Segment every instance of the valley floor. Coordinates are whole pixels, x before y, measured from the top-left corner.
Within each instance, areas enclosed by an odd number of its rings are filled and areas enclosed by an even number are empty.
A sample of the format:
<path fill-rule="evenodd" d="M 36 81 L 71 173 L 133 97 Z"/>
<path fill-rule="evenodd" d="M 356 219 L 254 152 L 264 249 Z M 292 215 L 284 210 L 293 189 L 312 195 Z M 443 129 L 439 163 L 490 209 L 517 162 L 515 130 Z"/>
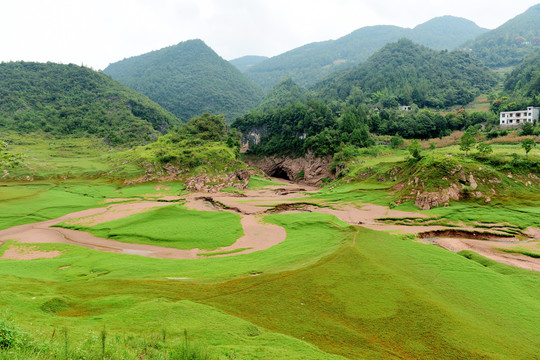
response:
<path fill-rule="evenodd" d="M 254 179 L 254 185 L 242 192 L 186 193 L 178 183 L 134 185 L 125 187 L 96 182 L 36 183 L 7 183 L 0 208 L 0 270 L 1 288 L 0 303 L 8 318 L 36 339 L 32 346 L 14 352 L 0 349 L 0 358 L 40 359 L 56 358 L 65 351 L 65 358 L 100 358 L 99 330 L 110 334 L 104 357 L 112 359 L 149 358 L 159 359 L 174 358 L 178 347 L 186 346 L 189 336 L 210 359 L 352 359 L 365 358 L 486 359 L 534 359 L 540 345 L 540 285 L 539 230 L 531 227 L 519 231 L 510 224 L 455 222 L 425 211 L 398 210 L 357 200 L 338 200 L 311 187 L 277 180 Z M 70 345 L 53 334 L 63 328 Z"/>

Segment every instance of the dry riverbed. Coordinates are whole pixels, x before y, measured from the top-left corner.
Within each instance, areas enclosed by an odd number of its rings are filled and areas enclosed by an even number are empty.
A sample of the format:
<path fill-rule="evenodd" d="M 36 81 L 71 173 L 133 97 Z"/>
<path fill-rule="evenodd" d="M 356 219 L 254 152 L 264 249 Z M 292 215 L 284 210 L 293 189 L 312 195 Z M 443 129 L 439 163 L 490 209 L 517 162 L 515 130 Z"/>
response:
<path fill-rule="evenodd" d="M 168 201 L 180 200 L 185 201 L 185 206 L 191 209 L 207 211 L 232 211 L 240 214 L 244 235 L 233 244 L 210 252 L 198 249 L 183 250 L 150 245 L 121 242 L 97 237 L 85 232 L 55 227 L 51 227 L 61 222 L 90 226 L 109 221 L 118 219 L 162 206 L 171 205 L 167 202 L 147 201 L 113 203 L 127 199 L 110 199 L 105 202 L 109 204 L 105 207 L 76 212 L 54 219 L 36 223 L 17 226 L 0 231 L 0 244 L 11 240 L 1 259 L 24 260 L 55 257 L 62 254 L 58 251 L 45 252 L 34 249 L 28 244 L 51 243 L 63 243 L 81 246 L 96 250 L 160 258 L 181 259 L 191 259 L 212 256 L 231 256 L 264 250 L 276 245 L 285 240 L 287 232 L 282 227 L 264 222 L 262 217 L 269 212 L 296 212 L 300 211 L 319 212 L 333 215 L 350 225 L 358 225 L 376 230 L 415 235 L 429 231 L 446 230 L 442 225 L 400 225 L 383 223 L 376 220 L 382 218 L 392 218 L 423 217 L 420 213 L 391 210 L 387 207 L 370 204 L 348 205 L 328 207 L 323 203 L 310 203 L 302 202 L 302 198 L 317 190 L 316 188 L 283 182 L 282 185 L 269 187 L 259 190 L 248 190 L 241 196 L 224 193 L 211 194 L 193 193 L 183 197 L 161 199 Z M 535 271 L 540 271 L 540 259 L 517 253 L 508 253 L 500 250 L 505 248 L 510 249 L 516 247 L 534 249 L 540 242 L 540 229 L 528 229 L 529 239 L 510 238 L 492 239 L 488 240 L 464 238 L 458 235 L 450 237 L 441 236 L 425 237 L 419 241 L 439 246 L 451 251 L 471 250 L 499 262 Z M 460 229 L 471 232 L 486 230 L 463 225 Z"/>

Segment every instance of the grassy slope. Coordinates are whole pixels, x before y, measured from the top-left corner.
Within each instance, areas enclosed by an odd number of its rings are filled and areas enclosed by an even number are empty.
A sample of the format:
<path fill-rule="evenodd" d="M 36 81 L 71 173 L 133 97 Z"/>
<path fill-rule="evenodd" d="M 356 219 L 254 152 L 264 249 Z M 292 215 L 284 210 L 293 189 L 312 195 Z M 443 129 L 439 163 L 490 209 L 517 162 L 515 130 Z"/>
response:
<path fill-rule="evenodd" d="M 230 257 L 195 259 L 182 261 L 166 259 L 158 259 L 96 251 L 80 247 L 61 244 L 42 244 L 37 247 L 43 250 L 59 250 L 63 252 L 62 256 L 48 260 L 20 261 L 0 260 L 0 274 L 54 281 L 70 282 L 80 280 L 99 278 L 114 279 L 164 279 L 168 277 L 185 277 L 193 281 L 222 281 L 240 276 L 246 276 L 253 273 L 275 272 L 302 267 L 313 262 L 333 251 L 350 237 L 351 229 L 344 223 L 329 215 L 315 214 L 273 215 L 264 218 L 269 222 L 286 227 L 289 235 L 285 241 L 267 250 Z M 65 266 L 71 267 L 60 271 L 60 268 Z"/>
<path fill-rule="evenodd" d="M 22 154 L 24 158 L 23 166 L 11 169 L 7 169 L 10 175 L 5 179 L 63 179 L 67 178 L 74 179 L 90 179 L 106 177 L 108 179 L 126 179 L 143 176 L 144 171 L 138 167 L 128 162 L 121 162 L 116 159 L 117 152 L 101 139 L 93 138 L 54 138 L 42 133 L 35 133 L 28 135 L 23 135 L 12 133 L 2 134 L 2 139 L 8 143 L 10 151 L 14 153 Z"/>
<path fill-rule="evenodd" d="M 260 359 L 311 358 L 302 351 L 292 352 L 294 340 L 273 334 L 277 332 L 314 344 L 323 350 L 352 358 L 420 358 L 443 359 L 458 358 L 527 359 L 536 356 L 540 334 L 540 278 L 538 274 L 502 265 L 480 258 L 475 261 L 435 247 L 404 240 L 398 237 L 361 228 L 324 226 L 332 217 L 313 214 L 294 214 L 295 222 L 287 215 L 274 215 L 273 219 L 286 227 L 289 237 L 278 252 L 271 249 L 257 253 L 258 263 L 271 263 L 270 270 L 257 277 L 245 276 L 221 283 L 205 283 L 186 281 L 136 280 L 137 276 L 158 279 L 167 263 L 179 270 L 168 275 L 191 275 L 181 270 L 190 267 L 202 277 L 218 271 L 223 279 L 234 275 L 230 264 L 241 268 L 250 254 L 237 257 L 191 261 L 168 261 L 151 259 L 152 265 L 141 257 L 98 253 L 83 248 L 70 269 L 58 270 L 59 266 L 69 264 L 65 258 L 19 262 L 0 260 L 3 289 L 0 302 L 17 319 L 25 318 L 34 325 L 24 325 L 31 329 L 70 326 L 83 338 L 88 329 L 98 330 L 105 322 L 111 331 L 129 330 L 140 334 L 156 333 L 164 326 L 177 338 L 180 324 L 209 345 L 234 349 L 242 354 L 257 353 Z M 296 257 L 290 249 L 316 251 L 336 237 L 349 240 L 316 262 L 296 259 L 293 266 L 279 261 L 279 255 L 287 254 L 290 259 Z M 188 301 L 206 304 L 254 324 L 275 339 L 257 344 L 259 353 L 252 348 L 254 342 L 263 341 L 264 337 L 244 342 L 237 332 L 245 332 L 245 323 Z M 43 313 L 38 307 L 53 296 L 63 296 L 70 305 L 58 316 Z M 103 274 L 104 258 L 109 258 L 109 266 L 124 269 Z M 222 321 L 231 322 L 229 326 L 213 325 Z M 171 315 L 158 320 L 157 313 Z M 60 271 L 72 276 L 51 275 Z M 319 242 L 308 241 L 317 235 Z M 228 260 L 229 266 L 221 267 Z"/>
<path fill-rule="evenodd" d="M 162 183 L 158 191 L 155 182 L 123 187 L 118 184 L 95 181 L 68 181 L 64 182 L 58 181 L 41 181 L 28 183 L 0 183 L 0 230 L 13 226 L 56 218 L 69 213 L 86 209 L 106 206 L 105 199 L 110 198 L 132 198 L 136 200 L 143 197 L 151 199 L 167 195 L 177 195 L 183 191 L 182 183 Z"/>
<path fill-rule="evenodd" d="M 527 358 L 535 356 L 539 342 L 539 274 L 491 263 L 486 267 L 460 256 L 435 247 L 410 242 L 378 232 L 360 229 L 355 247 L 342 249 L 313 266 L 297 271 L 224 284 L 226 294 L 204 301 L 265 327 L 306 339 L 325 350 L 341 354 L 351 358 L 484 358 Z M 254 299 L 267 299 L 263 307 Z M 215 289 L 216 293 L 224 292 L 223 286 Z M 517 330 L 508 334 L 510 328 Z"/>
<path fill-rule="evenodd" d="M 102 223 L 94 226 L 84 226 L 63 223 L 58 225 L 71 229 L 86 231 L 96 236 L 124 242 L 153 245 L 183 249 L 191 249 L 196 248 L 208 250 L 214 250 L 218 248 L 231 245 L 244 234 L 240 222 L 240 215 L 228 212 L 216 212 L 188 210 L 177 205 L 172 205 L 119 219 Z"/>
<path fill-rule="evenodd" d="M 133 345 L 126 345 L 125 332 L 146 344 L 166 330 L 172 343 L 178 343 L 184 328 L 222 358 L 255 359 L 332 359 L 330 355 L 313 347 L 352 358 L 412 358 L 439 359 L 462 358 L 525 359 L 534 358 L 540 345 L 540 278 L 538 274 L 495 263 L 471 253 L 456 254 L 431 246 L 415 243 L 382 233 L 349 226 L 329 215 L 312 213 L 269 215 L 265 220 L 286 227 L 288 240 L 265 251 L 231 257 L 188 260 L 165 260 L 101 252 L 62 244 L 37 244 L 38 249 L 63 251 L 59 258 L 25 261 L 0 260 L 0 306 L 24 329 L 30 331 L 40 340 L 50 339 L 53 329 L 69 328 L 72 351 L 80 351 L 76 357 L 96 358 L 100 347 L 98 335 L 104 324 L 115 339 L 116 358 L 134 358 L 140 356 Z M 70 212 L 103 205 L 103 199 L 179 194 L 183 188 L 180 183 L 163 184 L 170 190 L 157 190 L 153 184 L 122 187 L 115 184 L 92 181 L 49 182 L 34 183 L 5 183 L 0 188 L 0 228 L 57 217 Z M 370 180 L 359 183 L 334 185 L 321 192 L 317 197 L 336 202 L 359 201 L 388 204 L 393 200 L 387 191 L 391 183 Z M 498 221 L 508 206 L 480 206 L 473 203 L 463 203 L 430 211 L 446 211 L 446 217 L 467 220 Z M 516 208 L 514 220 L 537 223 L 538 207 Z M 406 155 L 397 152 L 390 157 L 367 157 L 356 173 L 383 161 L 397 161 Z M 41 305 L 54 298 L 60 298 L 65 305 L 57 315 L 42 310 Z M 496 153 L 520 152 L 517 146 L 497 147 Z M 149 355 L 161 351 L 158 345 L 141 345 Z M 62 337 L 56 336 L 54 345 L 62 349 Z M 0 359 L 14 357 L 0 351 Z M 166 277 L 189 278 L 185 280 L 167 280 Z M 255 325 L 262 334 L 253 337 Z M 409 209 L 411 205 L 404 204 L 397 208 Z M 31 358 L 24 353 L 19 359 Z"/>

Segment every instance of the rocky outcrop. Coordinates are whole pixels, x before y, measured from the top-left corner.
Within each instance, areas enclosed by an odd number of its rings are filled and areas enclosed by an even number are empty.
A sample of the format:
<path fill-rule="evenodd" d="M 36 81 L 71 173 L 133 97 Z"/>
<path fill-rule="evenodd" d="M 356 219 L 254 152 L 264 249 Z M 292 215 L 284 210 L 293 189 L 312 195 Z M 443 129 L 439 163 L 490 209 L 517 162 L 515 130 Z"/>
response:
<path fill-rule="evenodd" d="M 266 174 L 273 177 L 283 178 L 289 180 L 298 180 L 298 182 L 309 184 L 315 184 L 320 183 L 323 178 L 334 178 L 333 174 L 329 170 L 329 166 L 332 161 L 332 157 L 326 157 L 322 158 L 314 156 L 311 152 L 302 157 L 297 158 L 272 156 L 261 158 L 252 158 L 245 160 L 249 165 L 260 169 Z"/>
<path fill-rule="evenodd" d="M 266 126 L 265 125 L 257 127 L 251 129 L 247 132 L 242 135 L 241 144 L 241 152 L 246 153 L 249 149 L 251 145 L 258 145 L 260 142 L 262 137 L 266 135 L 268 131 Z"/>
<path fill-rule="evenodd" d="M 249 182 L 250 174 L 248 170 L 235 170 L 234 172 L 223 175 L 212 176 L 207 174 L 202 174 L 189 178 L 185 183 L 186 190 L 193 192 L 197 192 L 214 193 L 228 187 L 234 187 L 240 190 L 242 190 L 246 188 Z"/>
<path fill-rule="evenodd" d="M 415 206 L 425 210 L 440 206 L 448 206 L 450 200 L 459 200 L 460 196 L 460 188 L 457 184 L 452 184 L 449 188 L 438 191 L 432 192 L 420 192 L 416 195 Z"/>

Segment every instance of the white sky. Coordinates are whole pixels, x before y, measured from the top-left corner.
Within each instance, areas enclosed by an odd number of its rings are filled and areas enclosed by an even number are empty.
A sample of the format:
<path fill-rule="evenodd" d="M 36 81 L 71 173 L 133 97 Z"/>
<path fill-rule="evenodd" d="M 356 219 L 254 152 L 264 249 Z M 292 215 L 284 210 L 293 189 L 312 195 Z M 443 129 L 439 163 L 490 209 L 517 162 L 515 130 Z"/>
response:
<path fill-rule="evenodd" d="M 222 57 L 229 60 L 246 55 L 258 55 L 273 56 L 310 42 L 336 39 L 364 26 L 385 24 L 412 27 L 438 16 L 451 15 L 467 18 L 486 28 L 493 29 L 536 4 L 538 0 L 309 0 L 0 0 L 0 61 L 14 61 L 18 60 L 83 64 L 96 69 L 103 69 L 110 63 L 195 38 L 202 39 Z"/>

